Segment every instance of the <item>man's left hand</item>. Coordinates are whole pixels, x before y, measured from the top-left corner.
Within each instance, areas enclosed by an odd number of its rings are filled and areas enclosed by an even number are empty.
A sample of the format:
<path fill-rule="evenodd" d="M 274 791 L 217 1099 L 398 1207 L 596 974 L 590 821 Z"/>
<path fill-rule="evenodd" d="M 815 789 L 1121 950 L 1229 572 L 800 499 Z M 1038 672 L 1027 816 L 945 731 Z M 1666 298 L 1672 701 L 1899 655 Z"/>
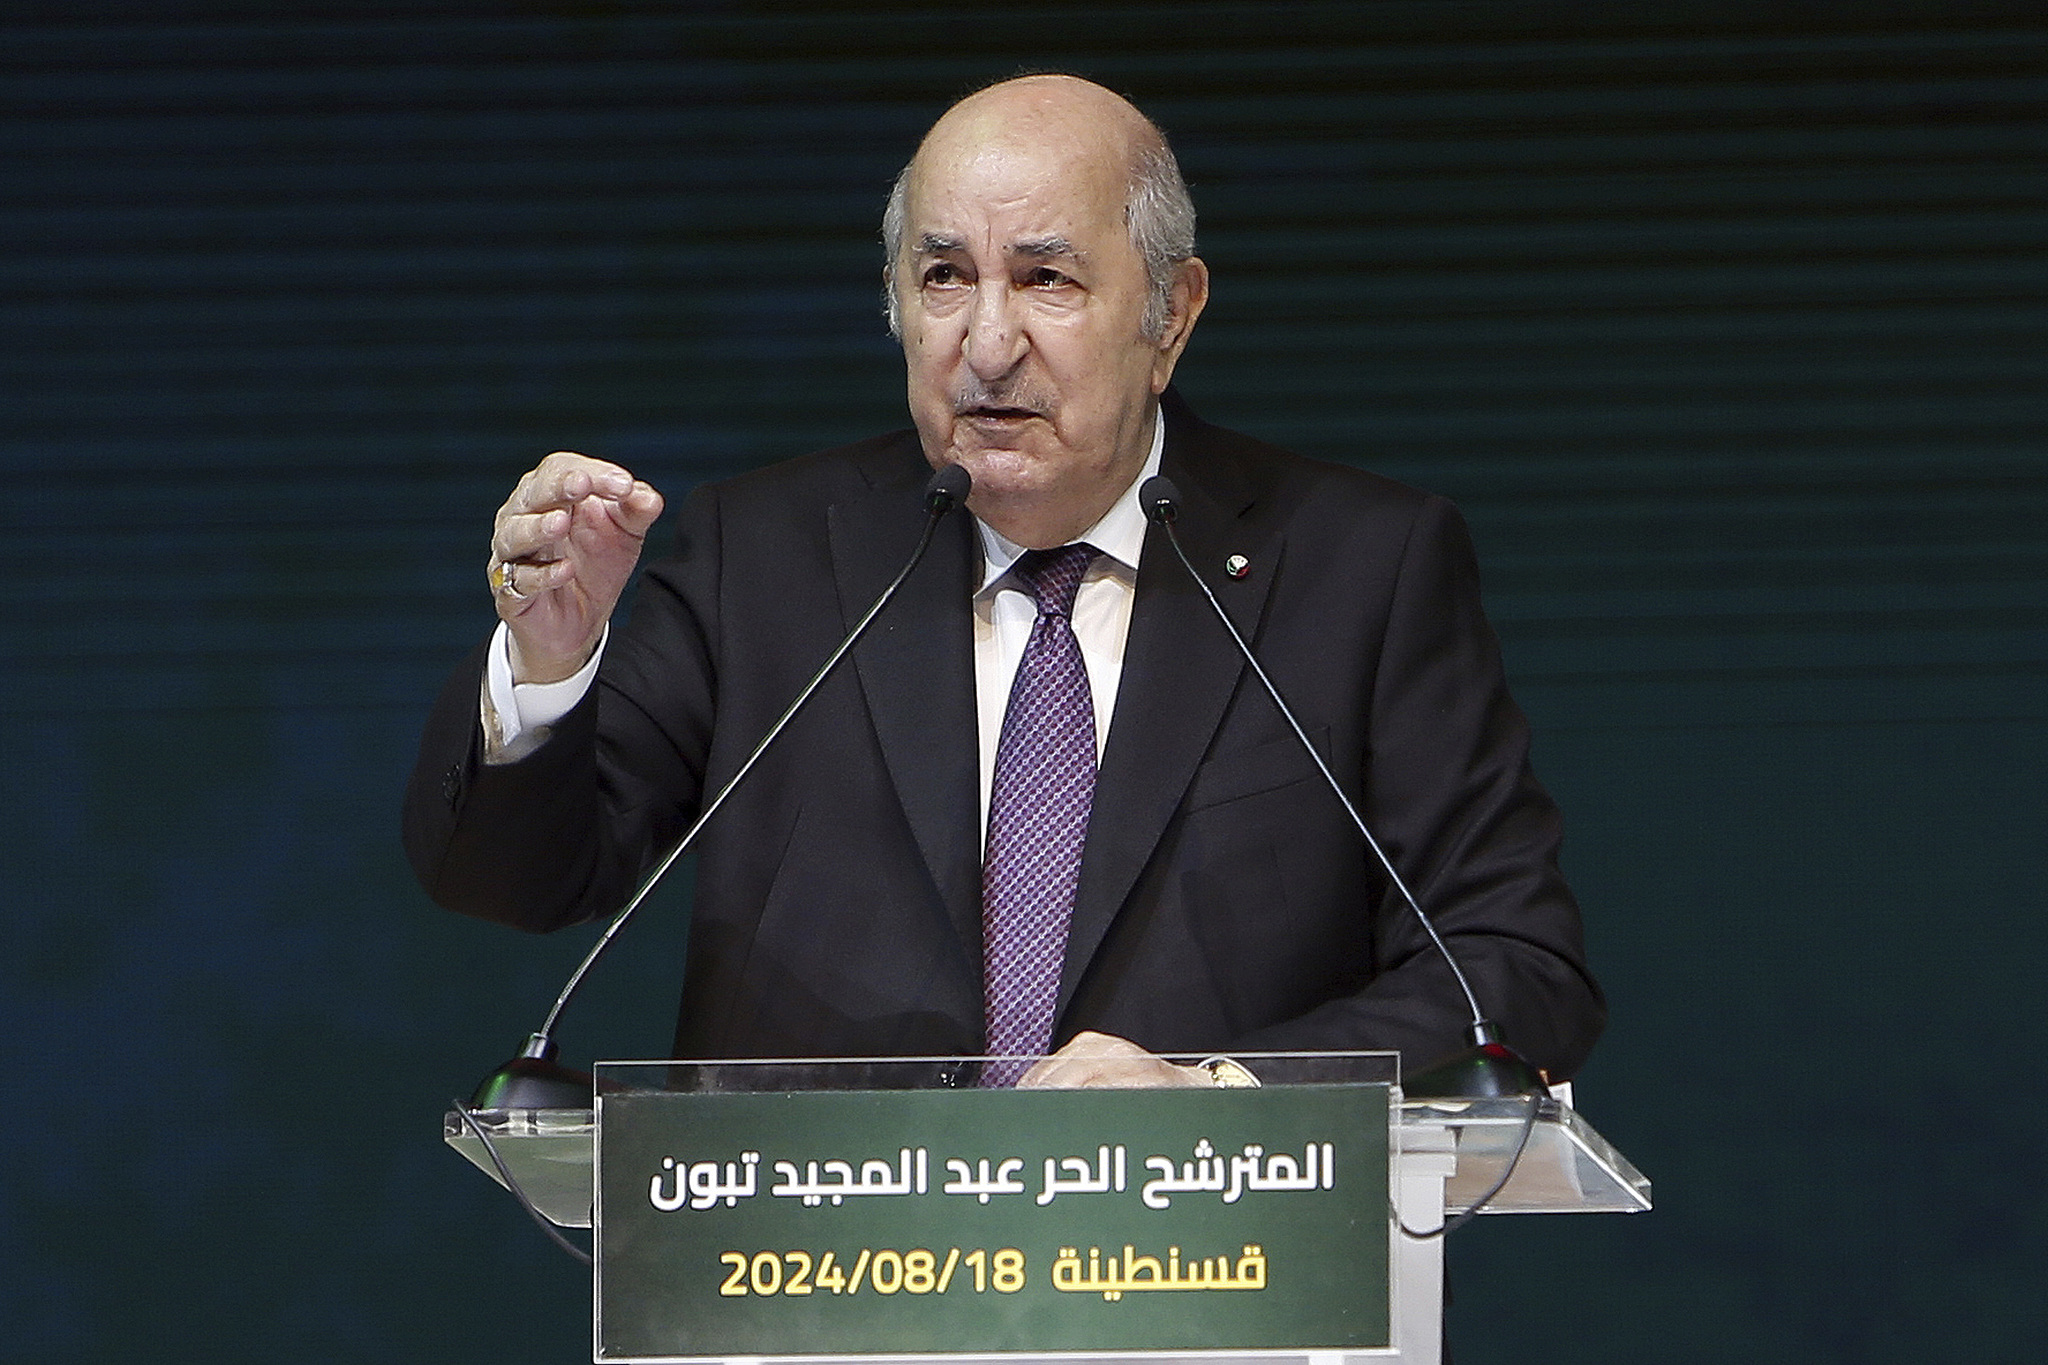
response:
<path fill-rule="evenodd" d="M 1213 1081 L 1200 1067 L 1174 1065 L 1122 1037 L 1085 1030 L 1054 1054 L 1034 1065 L 1018 1082 L 1018 1088 L 1166 1088 L 1209 1087 Z"/>

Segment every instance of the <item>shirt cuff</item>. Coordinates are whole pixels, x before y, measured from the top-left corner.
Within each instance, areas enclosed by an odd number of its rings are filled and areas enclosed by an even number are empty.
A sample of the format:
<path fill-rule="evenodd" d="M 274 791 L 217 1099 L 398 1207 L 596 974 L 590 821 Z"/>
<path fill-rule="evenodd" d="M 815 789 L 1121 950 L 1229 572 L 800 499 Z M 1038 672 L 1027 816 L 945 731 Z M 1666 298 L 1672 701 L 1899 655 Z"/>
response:
<path fill-rule="evenodd" d="M 552 683 L 517 683 L 513 680 L 510 656 L 511 639 L 508 627 L 501 620 L 487 648 L 485 676 L 479 705 L 485 741 L 483 759 L 487 765 L 508 764 L 526 756 L 547 739 L 550 727 L 582 700 L 593 682 L 609 635 L 608 624 L 588 662 L 571 678 Z"/>

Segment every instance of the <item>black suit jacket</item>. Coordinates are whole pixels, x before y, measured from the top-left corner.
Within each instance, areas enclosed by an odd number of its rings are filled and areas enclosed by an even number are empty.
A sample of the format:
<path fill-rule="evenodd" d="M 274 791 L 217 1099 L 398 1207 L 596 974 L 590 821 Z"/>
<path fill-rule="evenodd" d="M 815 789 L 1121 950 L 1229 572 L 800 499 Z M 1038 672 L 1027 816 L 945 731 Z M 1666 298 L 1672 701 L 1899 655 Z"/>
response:
<path fill-rule="evenodd" d="M 1448 502 L 1357 470 L 1306 460 L 1200 422 L 1169 393 L 1163 469 L 1181 489 L 1181 538 L 1464 965 L 1484 1006 L 1525 1053 L 1556 1076 L 1572 1074 L 1599 1032 L 1605 1009 L 1583 962 L 1578 912 L 1556 868 L 1559 817 L 1528 771 L 1526 725 L 1508 697 L 1464 525 Z M 1468 1012 L 1452 978 L 1156 530 L 1149 532 L 1061 977 L 1057 1041 L 1094 1027 L 1161 1051 L 1398 1048 L 1411 1068 L 1458 1049 Z M 647 569 L 628 625 L 614 632 L 595 687 L 535 754 L 507 766 L 478 763 L 481 650 L 456 672 L 430 720 L 405 811 L 408 848 L 423 884 L 444 906 L 541 931 L 609 912 L 747 752 L 904 561 L 920 532 L 925 465 L 913 432 L 901 432 L 698 488 L 681 511 L 676 551 Z M 969 518 L 956 516 L 873 632 L 707 829 L 700 855 L 676 1052 L 689 1057 L 973 1053 L 982 1047 L 979 825 L 971 612 L 980 554 Z M 1221 572 L 1232 553 L 1251 563 L 1241 581 Z"/>

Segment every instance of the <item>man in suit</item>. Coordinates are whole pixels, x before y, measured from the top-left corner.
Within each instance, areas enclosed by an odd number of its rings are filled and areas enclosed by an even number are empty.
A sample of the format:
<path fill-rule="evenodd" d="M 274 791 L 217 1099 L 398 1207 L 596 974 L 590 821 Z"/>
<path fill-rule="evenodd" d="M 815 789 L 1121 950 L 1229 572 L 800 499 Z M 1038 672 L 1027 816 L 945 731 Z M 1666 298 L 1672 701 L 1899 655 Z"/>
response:
<path fill-rule="evenodd" d="M 1411 1068 L 1457 1050 L 1472 1012 L 1443 962 L 1137 502 L 1143 478 L 1162 471 L 1180 488 L 1179 535 L 1462 962 L 1480 1001 L 1524 1053 L 1559 1079 L 1574 1072 L 1600 1029 L 1604 1007 L 1582 959 L 1577 912 L 1556 868 L 1557 815 L 1527 770 L 1525 725 L 1506 692 L 1462 522 L 1444 501 L 1349 468 L 1310 462 L 1201 422 L 1168 386 L 1209 293 L 1184 187 L 1159 131 L 1119 96 L 1073 77 L 1028 77 L 987 88 L 945 113 L 898 182 L 885 222 L 889 316 L 904 348 L 914 428 L 697 489 L 680 515 L 676 551 L 648 568 L 629 624 L 609 621 L 663 500 L 616 465 L 558 452 L 525 477 L 498 515 L 490 559 L 500 633 L 456 673 L 430 720 L 407 804 L 407 845 L 424 885 L 448 907 L 540 930 L 605 913 L 723 782 L 903 561 L 920 529 L 919 493 L 932 468 L 965 466 L 973 492 L 871 635 L 739 790 L 703 836 L 676 1053 L 683 1057 L 1060 1051 L 1028 1079 L 1048 1084 L 1199 1079 L 1153 1055 L 1275 1049 L 1398 1048 Z"/>

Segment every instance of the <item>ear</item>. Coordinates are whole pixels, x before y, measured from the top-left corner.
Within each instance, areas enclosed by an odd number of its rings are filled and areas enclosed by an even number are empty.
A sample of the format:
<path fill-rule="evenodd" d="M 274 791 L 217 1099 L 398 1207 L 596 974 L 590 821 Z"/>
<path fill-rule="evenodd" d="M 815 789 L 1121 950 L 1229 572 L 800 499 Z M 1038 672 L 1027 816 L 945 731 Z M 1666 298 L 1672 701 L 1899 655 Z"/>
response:
<path fill-rule="evenodd" d="M 1177 264 L 1169 295 L 1170 309 L 1165 328 L 1156 343 L 1157 351 L 1154 362 L 1153 387 L 1155 394 L 1164 391 L 1209 296 L 1209 274 L 1205 263 L 1199 257 L 1192 257 Z"/>

